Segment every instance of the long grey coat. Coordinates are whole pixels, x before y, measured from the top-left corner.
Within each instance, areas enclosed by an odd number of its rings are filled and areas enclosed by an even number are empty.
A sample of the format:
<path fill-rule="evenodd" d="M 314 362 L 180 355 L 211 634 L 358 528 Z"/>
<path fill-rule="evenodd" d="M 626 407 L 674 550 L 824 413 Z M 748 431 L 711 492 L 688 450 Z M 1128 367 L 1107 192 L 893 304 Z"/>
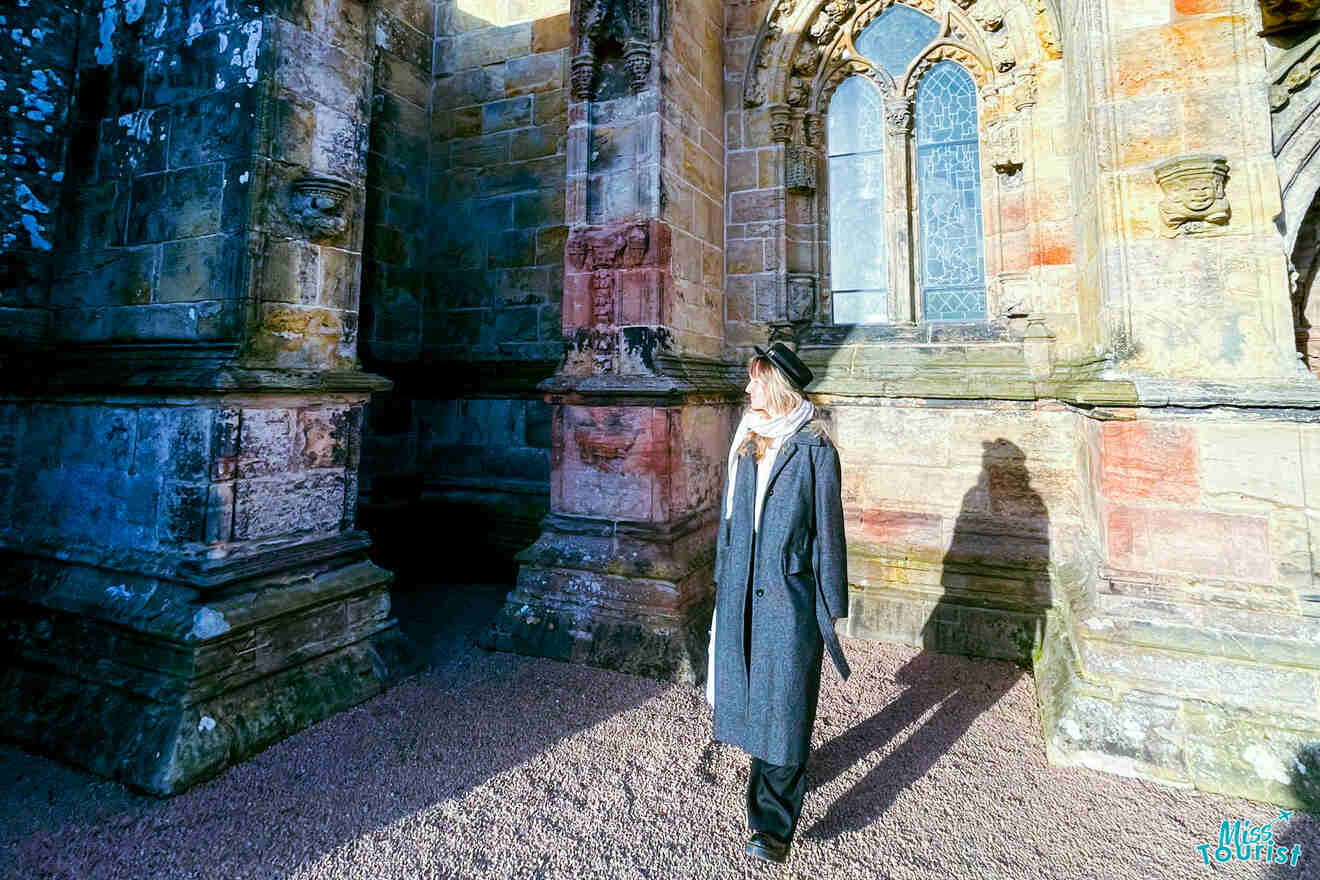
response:
<path fill-rule="evenodd" d="M 759 533 L 753 531 L 757 462 L 751 453 L 739 456 L 733 515 L 720 521 L 715 574 L 717 588 L 714 669 L 714 737 L 775 765 L 805 763 L 817 709 L 823 650 L 827 650 L 844 679 L 850 671 L 833 629 L 833 620 L 848 615 L 846 556 L 841 497 L 841 474 L 838 453 L 820 427 L 811 422 L 785 440 L 776 457 L 765 495 Z"/>

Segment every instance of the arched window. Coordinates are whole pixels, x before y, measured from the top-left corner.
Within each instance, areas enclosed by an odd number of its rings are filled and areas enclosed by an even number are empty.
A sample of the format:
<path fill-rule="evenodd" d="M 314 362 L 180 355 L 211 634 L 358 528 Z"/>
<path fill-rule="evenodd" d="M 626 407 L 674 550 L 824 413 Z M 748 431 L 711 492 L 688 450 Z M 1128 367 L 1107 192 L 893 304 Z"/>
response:
<path fill-rule="evenodd" d="M 877 87 L 863 77 L 851 77 L 838 87 L 830 106 L 828 120 L 831 237 L 830 264 L 835 323 L 882 323 L 889 320 L 886 242 L 874 234 L 874 218 L 884 215 L 884 114 L 882 97 Z"/>
<path fill-rule="evenodd" d="M 986 307 L 976 87 L 970 74 L 954 61 L 940 61 L 926 68 L 917 86 L 911 125 L 886 124 L 886 102 L 903 109 L 902 99 L 882 90 L 916 75 L 912 66 L 941 34 L 937 21 L 908 6 L 893 5 L 873 21 L 854 42 L 859 55 L 884 74 L 849 76 L 834 91 L 827 112 L 830 272 L 834 324 L 924 321 L 978 321 L 986 318 Z M 891 121 L 901 121 L 904 113 L 891 111 Z"/>

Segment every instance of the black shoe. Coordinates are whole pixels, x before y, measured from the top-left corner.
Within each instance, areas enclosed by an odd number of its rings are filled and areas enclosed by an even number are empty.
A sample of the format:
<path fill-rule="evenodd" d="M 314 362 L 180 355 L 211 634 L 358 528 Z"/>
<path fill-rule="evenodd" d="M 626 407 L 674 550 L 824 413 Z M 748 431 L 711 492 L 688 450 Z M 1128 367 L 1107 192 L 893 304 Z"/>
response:
<path fill-rule="evenodd" d="M 758 831 L 753 833 L 745 848 L 745 852 L 750 856 L 771 862 L 782 863 L 786 861 L 790 850 L 790 843 L 782 840 L 767 832 Z"/>

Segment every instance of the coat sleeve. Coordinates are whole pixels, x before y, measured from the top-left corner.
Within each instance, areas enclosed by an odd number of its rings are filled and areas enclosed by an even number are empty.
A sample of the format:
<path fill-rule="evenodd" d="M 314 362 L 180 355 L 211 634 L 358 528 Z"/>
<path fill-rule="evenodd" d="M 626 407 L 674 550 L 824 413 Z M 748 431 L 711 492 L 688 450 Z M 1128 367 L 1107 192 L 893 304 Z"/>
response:
<path fill-rule="evenodd" d="M 829 443 L 820 449 L 814 472 L 815 519 L 815 539 L 814 566 L 820 595 L 824 600 L 831 619 L 848 617 L 848 586 L 846 546 L 841 495 L 841 468 L 837 450 Z"/>

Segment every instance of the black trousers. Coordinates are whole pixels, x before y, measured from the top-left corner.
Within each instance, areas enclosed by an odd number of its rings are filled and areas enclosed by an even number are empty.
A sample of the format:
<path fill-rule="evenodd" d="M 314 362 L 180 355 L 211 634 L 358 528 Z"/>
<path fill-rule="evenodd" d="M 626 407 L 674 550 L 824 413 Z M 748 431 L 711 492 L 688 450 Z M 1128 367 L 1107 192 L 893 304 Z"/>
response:
<path fill-rule="evenodd" d="M 805 764 L 782 766 L 771 764 L 753 756 L 746 799 L 749 828 L 754 832 L 766 832 L 787 843 L 793 838 L 805 793 Z"/>

